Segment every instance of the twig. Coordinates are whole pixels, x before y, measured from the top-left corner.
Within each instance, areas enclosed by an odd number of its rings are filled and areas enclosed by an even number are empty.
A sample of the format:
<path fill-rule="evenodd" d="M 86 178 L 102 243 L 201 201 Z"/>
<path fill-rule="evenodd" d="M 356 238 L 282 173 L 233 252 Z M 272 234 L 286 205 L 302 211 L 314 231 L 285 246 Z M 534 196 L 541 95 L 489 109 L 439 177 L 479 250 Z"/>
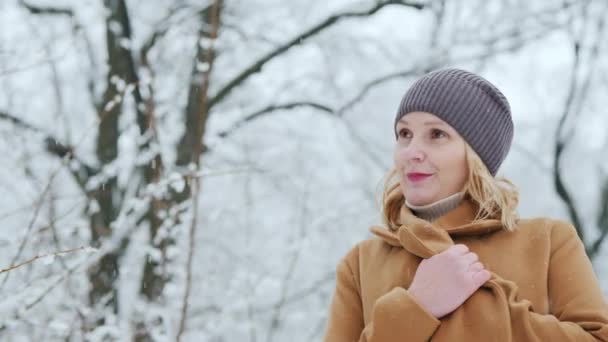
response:
<path fill-rule="evenodd" d="M 322 277 L 317 280 L 310 286 L 306 288 L 296 292 L 288 296 L 283 299 L 283 305 L 286 306 L 289 304 L 292 304 L 304 299 L 308 296 L 318 292 L 320 287 L 329 282 L 333 281 L 335 278 L 335 271 L 331 270 L 323 275 Z M 265 307 L 254 308 L 254 314 L 258 314 L 258 315 L 267 313 L 269 311 L 274 310 L 276 305 Z"/>
<path fill-rule="evenodd" d="M 51 174 L 50 178 L 39 200 L 36 204 L 35 210 L 32 219 L 31 219 L 25 236 L 19 248 L 17 253 L 12 260 L 11 265 L 19 259 L 27 241 L 39 212 L 46 194 L 49 190 L 52 182 L 67 162 L 72 159 L 73 153 L 70 152 L 64 155 L 60 164 Z M 0 113 L 0 118 L 7 119 L 25 128 L 31 129 L 38 132 L 40 130 L 13 116 L 11 116 L 5 113 Z M 71 171 L 81 188 L 86 192 L 85 185 L 85 181 L 90 174 L 82 175 L 75 171 Z M 114 106 L 118 104 L 116 102 L 107 104 L 104 110 L 99 114 L 100 120 L 103 120 Z M 0 286 L 0 289 L 3 289 L 7 282 L 11 273 L 7 273 Z M 76 144 L 82 142 L 87 135 L 83 135 Z M 124 92 L 120 94 L 120 99 L 124 98 Z M 85 168 L 83 172 L 89 172 L 89 168 Z M 49 144 L 48 138 L 47 136 L 47 144 Z"/>
<path fill-rule="evenodd" d="M 297 102 L 289 103 L 278 105 L 271 105 L 246 116 L 242 119 L 236 122 L 229 128 L 219 133 L 218 136 L 225 138 L 238 129 L 243 125 L 260 117 L 263 115 L 268 114 L 275 111 L 282 110 L 286 110 L 295 108 L 300 107 L 311 107 L 327 113 L 330 115 L 335 115 L 333 109 L 327 106 L 318 103 L 302 101 L 303 102 Z"/>
<path fill-rule="evenodd" d="M 81 247 L 50 253 L 42 255 L 37 255 L 34 257 L 30 259 L 10 267 L 4 269 L 0 269 L 0 274 L 3 273 L 11 271 L 23 266 L 31 263 L 37 260 L 38 259 L 47 257 L 52 256 L 60 256 L 66 254 L 73 253 L 90 247 L 85 246 L 81 246 Z"/>
<path fill-rule="evenodd" d="M 14 264 L 20 257 L 25 247 L 41 208 L 44 198 L 49 191 L 54 178 L 57 174 L 60 169 L 59 167 L 55 173 L 51 175 L 51 178 L 47 184 L 40 197 L 35 207 L 33 215 L 28 225 L 26 233 L 18 249 L 17 254 L 13 258 L 10 264 Z M 2 282 L 0 289 L 3 289 L 7 282 L 11 274 L 7 273 Z M 3 273 L 5 272 L 0 272 L 0 274 Z M 10 270 L 11 268 L 7 269 Z"/>
<path fill-rule="evenodd" d="M 0 111 L 0 119 L 8 121 L 20 128 L 40 134 L 44 135 L 44 142 L 46 150 L 53 155 L 59 158 L 67 158 L 71 161 L 77 162 L 79 167 L 76 171 L 69 167 L 71 173 L 75 178 L 78 184 L 82 187 L 86 181 L 86 178 L 97 171 L 75 155 L 72 147 L 61 142 L 61 140 L 45 132 L 40 128 L 33 125 L 9 113 Z M 81 142 L 86 136 L 82 136 L 84 137 L 78 141 Z"/>
<path fill-rule="evenodd" d="M 189 300 L 191 292 L 192 274 L 193 269 L 192 268 L 194 256 L 196 228 L 198 224 L 198 208 L 199 200 L 198 200 L 200 188 L 200 181 L 196 178 L 192 180 L 192 207 L 193 213 L 191 223 L 189 229 L 189 237 L 188 254 L 186 268 L 186 277 L 185 290 L 182 303 L 181 315 L 176 341 L 180 342 L 182 336 L 185 331 L 189 305 Z"/>
<path fill-rule="evenodd" d="M 20 0 L 20 4 L 27 9 L 30 13 L 35 14 L 61 15 L 72 17 L 75 15 L 72 9 L 66 8 L 47 7 L 30 5 L 24 0 Z"/>

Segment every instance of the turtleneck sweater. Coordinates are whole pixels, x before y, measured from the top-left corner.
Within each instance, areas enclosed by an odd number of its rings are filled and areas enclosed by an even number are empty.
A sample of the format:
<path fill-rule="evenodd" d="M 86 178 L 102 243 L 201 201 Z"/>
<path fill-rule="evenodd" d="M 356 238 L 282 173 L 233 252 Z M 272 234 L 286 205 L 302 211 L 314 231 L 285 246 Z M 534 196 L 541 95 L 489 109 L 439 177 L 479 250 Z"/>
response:
<path fill-rule="evenodd" d="M 437 201 L 426 205 L 418 206 L 410 204 L 406 199 L 405 205 L 418 217 L 422 219 L 430 222 L 434 221 L 448 212 L 458 207 L 461 203 L 464 196 L 464 192 L 459 192 Z"/>

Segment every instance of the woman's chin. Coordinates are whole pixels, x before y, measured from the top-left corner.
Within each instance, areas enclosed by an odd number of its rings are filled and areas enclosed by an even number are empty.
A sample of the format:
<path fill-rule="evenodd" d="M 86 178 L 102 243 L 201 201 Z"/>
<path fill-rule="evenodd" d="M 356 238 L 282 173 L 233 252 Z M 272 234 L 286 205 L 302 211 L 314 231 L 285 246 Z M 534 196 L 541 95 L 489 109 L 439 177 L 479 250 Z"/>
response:
<path fill-rule="evenodd" d="M 407 200 L 410 205 L 419 206 L 424 206 L 433 203 L 433 199 L 432 196 L 425 195 L 421 195 L 411 194 L 407 197 Z"/>

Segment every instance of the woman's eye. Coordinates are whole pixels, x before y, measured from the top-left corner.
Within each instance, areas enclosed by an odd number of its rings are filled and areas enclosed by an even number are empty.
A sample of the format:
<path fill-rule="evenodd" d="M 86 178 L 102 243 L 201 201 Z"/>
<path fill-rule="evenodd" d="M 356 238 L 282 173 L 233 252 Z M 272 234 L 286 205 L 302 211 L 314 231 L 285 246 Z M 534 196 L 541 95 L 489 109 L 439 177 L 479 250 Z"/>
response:
<path fill-rule="evenodd" d="M 447 135 L 445 132 L 438 129 L 433 129 L 431 133 L 431 136 L 433 139 L 437 139 L 447 137 Z"/>
<path fill-rule="evenodd" d="M 402 138 L 410 138 L 411 134 L 412 133 L 408 130 L 406 129 L 402 129 L 400 130 L 399 131 L 399 137 Z"/>

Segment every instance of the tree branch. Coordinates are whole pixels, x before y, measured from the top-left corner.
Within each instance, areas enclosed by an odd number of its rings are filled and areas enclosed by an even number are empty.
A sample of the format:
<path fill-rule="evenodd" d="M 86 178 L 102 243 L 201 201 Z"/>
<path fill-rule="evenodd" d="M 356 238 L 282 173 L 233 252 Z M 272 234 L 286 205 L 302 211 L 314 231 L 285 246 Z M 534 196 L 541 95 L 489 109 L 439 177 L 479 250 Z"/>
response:
<path fill-rule="evenodd" d="M 227 129 L 219 133 L 219 136 L 223 138 L 231 134 L 246 123 L 264 115 L 279 110 L 286 109 L 290 109 L 301 106 L 308 106 L 331 114 L 339 118 L 343 117 L 348 110 L 352 109 L 355 105 L 363 100 L 368 93 L 378 86 L 390 81 L 401 78 L 406 78 L 422 74 L 428 72 L 433 69 L 449 63 L 469 62 L 483 59 L 502 52 L 511 52 L 521 46 L 521 42 L 510 42 L 512 43 L 497 49 L 493 48 L 478 54 L 466 56 L 448 61 L 441 57 L 435 58 L 424 65 L 416 66 L 409 69 L 390 73 L 379 77 L 371 81 L 362 87 L 360 91 L 343 105 L 335 110 L 323 105 L 311 102 L 297 102 L 280 105 L 272 105 L 258 111 L 247 116 Z M 300 35 L 295 39 L 279 47 L 273 52 L 262 58 L 252 66 L 246 69 L 254 73 L 260 70 L 262 65 L 268 61 L 270 56 L 275 57 L 292 46 L 300 43 L 304 36 L 313 31 L 317 33 L 324 27 L 333 23 L 339 19 L 333 19 L 352 16 L 363 16 L 373 14 L 383 6 L 393 3 L 397 3 L 408 6 L 413 6 L 418 9 L 423 9 L 425 5 L 410 3 L 406 3 L 399 1 L 386 1 L 378 4 L 373 8 L 362 14 L 345 13 L 333 16 L 327 19 L 321 24 Z M 539 38 L 550 31 L 542 30 L 532 37 Z M 211 101 L 217 101 L 221 91 Z M 259 65 L 259 69 L 253 70 L 255 65 Z M 245 78 L 252 74 L 247 75 L 243 72 Z M 437 54 L 443 56 L 442 51 Z M 500 36 L 493 39 L 498 40 Z"/>
<path fill-rule="evenodd" d="M 8 121 L 17 126 L 20 128 L 30 130 L 38 133 L 42 133 L 40 129 L 16 117 L 5 112 L 0 112 L 0 119 Z"/>
<path fill-rule="evenodd" d="M 319 289 L 326 284 L 334 281 L 335 277 L 335 271 L 331 271 L 326 273 L 309 286 L 291 294 L 283 299 L 283 305 L 286 306 L 297 302 L 305 299 L 309 296 L 319 292 Z M 253 310 L 254 314 L 264 314 L 275 309 L 276 303 L 268 306 L 255 308 Z"/>
<path fill-rule="evenodd" d="M 178 4 L 170 8 L 165 18 L 161 20 L 155 25 L 157 28 L 148 39 L 145 40 L 140 51 L 140 60 L 146 60 L 149 52 L 155 45 L 168 31 L 171 27 L 169 21 L 177 12 L 186 7 L 182 4 Z M 204 11 L 209 5 L 204 9 L 199 11 L 200 12 Z"/>
<path fill-rule="evenodd" d="M 588 256 L 592 259 L 596 256 L 599 251 L 601 246 L 605 239 L 608 234 L 608 177 L 604 176 L 604 182 L 602 186 L 602 190 L 600 198 L 600 212 L 597 221 L 597 225 L 600 231 L 600 235 L 596 238 L 592 245 L 587 249 Z"/>
<path fill-rule="evenodd" d="M 415 68 L 408 70 L 391 73 L 380 77 L 373 80 L 364 86 L 352 99 L 348 101 L 341 107 L 337 111 L 337 116 L 341 117 L 349 110 L 362 100 L 372 89 L 384 83 L 395 79 L 411 77 L 432 69 L 439 65 L 431 65 L 424 68 Z"/>
<path fill-rule="evenodd" d="M 553 175 L 556 191 L 567 207 L 570 218 L 586 248 L 587 253 L 591 257 L 595 248 L 598 248 L 604 238 L 602 237 L 591 245 L 586 242 L 584 228 L 575 206 L 574 199 L 566 188 L 560 168 L 560 160 L 567 145 L 572 139 L 575 134 L 575 128 L 574 124 L 566 133 L 564 133 L 567 120 L 580 115 L 582 104 L 584 101 L 590 85 L 590 81 L 593 70 L 593 66 L 597 60 L 600 42 L 603 42 L 603 36 L 605 21 L 604 14 L 608 7 L 605 7 L 603 13 L 599 17 L 596 28 L 596 38 L 594 44 L 590 47 L 590 51 L 588 61 L 582 62 L 581 53 L 581 42 L 587 33 L 583 32 L 573 41 L 574 61 L 572 68 L 572 77 L 569 88 L 563 113 L 559 121 L 555 136 L 556 141 L 555 145 Z M 589 66 L 586 74 L 582 74 L 583 65 Z M 601 220 L 601 212 L 597 219 Z M 602 231 L 602 235 L 607 234 Z"/>
<path fill-rule="evenodd" d="M 220 21 L 222 4 L 218 3 L 224 0 L 216 0 L 211 7 L 205 8 L 199 12 L 201 23 L 195 45 L 196 52 L 191 71 L 187 102 L 184 114 L 185 129 L 177 146 L 177 157 L 175 163 L 178 168 L 187 167 L 187 165 L 199 165 L 201 155 L 207 150 L 203 143 L 210 112 L 209 101 L 209 92 L 211 81 L 211 75 L 214 65 L 216 53 L 216 41 L 219 35 L 221 20 Z M 177 202 L 188 197 L 190 187 L 186 186 L 181 193 L 175 193 Z"/>
<path fill-rule="evenodd" d="M 223 4 L 223 0 L 214 0 L 208 9 L 200 12 L 203 13 L 208 13 L 208 21 L 210 28 L 209 37 L 212 43 L 204 55 L 205 59 L 197 59 L 196 63 L 205 61 L 210 68 L 202 73 L 203 81 L 201 85 L 201 96 L 199 106 L 199 120 L 195 131 L 197 139 L 194 145 L 193 153 L 196 157 L 196 161 L 195 165 L 199 166 L 199 160 L 203 150 L 202 138 L 204 134 L 206 122 L 206 117 L 208 117 L 209 109 L 207 105 L 209 80 L 211 68 L 215 57 L 215 48 L 213 43 L 217 38 L 219 32 L 221 11 Z M 190 298 L 192 290 L 192 280 L 194 257 L 194 252 L 196 248 L 196 233 L 200 220 L 199 214 L 200 186 L 200 179 L 195 178 L 190 180 L 192 183 L 191 191 L 192 205 L 192 216 L 188 233 L 189 241 L 186 264 L 186 283 L 182 300 L 181 315 L 179 322 L 178 330 L 175 341 L 180 342 L 182 336 L 185 331 L 190 303 Z M 198 43 L 200 48 L 200 40 Z"/>
<path fill-rule="evenodd" d="M 3 273 L 8 272 L 23 266 L 31 263 L 37 260 L 42 258 L 59 256 L 83 250 L 89 247 L 82 246 L 81 247 L 65 250 L 63 250 L 47 254 L 41 255 L 37 255 L 34 257 L 18 264 L 9 267 L 4 269 L 0 269 L 0 274 Z"/>
<path fill-rule="evenodd" d="M 20 4 L 25 8 L 32 14 L 41 15 L 39 14 L 48 15 L 65 15 L 70 17 L 74 17 L 74 13 L 72 9 L 66 8 L 59 8 L 44 6 L 37 6 L 28 4 L 25 0 L 20 0 Z"/>
<path fill-rule="evenodd" d="M 450 60 L 444 60 L 443 57 L 434 58 L 430 61 L 426 60 L 426 64 L 413 67 L 409 69 L 390 73 L 377 78 L 364 85 L 360 91 L 352 98 L 339 108 L 335 110 L 326 106 L 312 102 L 297 102 L 280 105 L 272 105 L 246 116 L 226 130 L 219 133 L 220 137 L 224 138 L 233 133 L 236 129 L 241 128 L 244 124 L 262 116 L 278 110 L 295 108 L 301 106 L 308 106 L 325 112 L 337 118 L 342 118 L 346 113 L 349 110 L 362 100 L 373 89 L 387 82 L 400 78 L 405 78 L 425 73 L 435 68 L 448 64 L 466 63 L 487 58 L 492 55 L 496 55 L 502 52 L 511 52 L 521 46 L 521 42 L 513 42 L 500 48 L 490 48 L 486 51 L 468 56 L 464 56 Z M 383 158 L 376 153 L 369 149 L 369 143 L 358 135 L 350 123 L 345 122 L 345 126 L 355 141 L 360 145 L 362 149 L 374 164 L 381 168 L 383 167 Z M 550 31 L 543 30 L 535 34 L 534 38 L 539 38 Z M 442 51 L 437 54 L 443 56 Z"/>
<path fill-rule="evenodd" d="M 254 74 L 260 71 L 264 65 L 276 57 L 284 53 L 292 47 L 300 44 L 305 40 L 323 31 L 345 18 L 361 17 L 365 17 L 373 15 L 381 9 L 389 5 L 400 5 L 414 8 L 418 10 L 424 9 L 426 5 L 421 3 L 405 1 L 391 0 L 380 1 L 373 7 L 365 11 L 355 12 L 346 12 L 330 16 L 322 22 L 305 31 L 299 35 L 262 57 L 244 70 L 220 89 L 216 95 L 209 100 L 209 109 L 226 97 L 232 90 Z"/>
<path fill-rule="evenodd" d="M 13 115 L 0 111 L 0 120 L 5 120 L 22 129 L 30 131 L 44 135 L 44 141 L 46 149 L 49 153 L 61 159 L 68 158 L 69 160 L 77 162 L 78 168 L 74 169 L 70 168 L 70 172 L 71 172 L 80 186 L 84 191 L 84 186 L 89 177 L 96 172 L 94 168 L 86 164 L 86 163 L 75 156 L 72 146 L 69 146 L 62 143 L 56 138 L 38 128 Z"/>
<path fill-rule="evenodd" d="M 562 132 L 567 118 L 571 112 L 572 107 L 576 91 L 576 87 L 578 80 L 578 72 L 580 64 L 580 44 L 577 40 L 573 45 L 574 55 L 574 64 L 572 70 L 572 76 L 563 112 L 558 124 L 556 132 L 556 139 L 554 155 L 553 170 L 554 185 L 557 193 L 567 207 L 568 212 L 573 224 L 577 231 L 579 236 L 586 246 L 584 231 L 581 226 L 581 222 L 572 197 L 566 188 L 564 183 L 563 176 L 560 169 L 560 160 L 564 150 L 569 140 L 569 136 L 562 136 Z"/>
<path fill-rule="evenodd" d="M 232 134 L 235 131 L 245 124 L 267 114 L 271 113 L 278 110 L 292 109 L 298 107 L 311 107 L 327 113 L 331 115 L 335 115 L 334 110 L 324 105 L 312 102 L 295 102 L 279 105 L 271 105 L 246 116 L 242 119 L 236 122 L 229 128 L 223 131 L 218 134 L 220 137 L 225 138 Z"/>

